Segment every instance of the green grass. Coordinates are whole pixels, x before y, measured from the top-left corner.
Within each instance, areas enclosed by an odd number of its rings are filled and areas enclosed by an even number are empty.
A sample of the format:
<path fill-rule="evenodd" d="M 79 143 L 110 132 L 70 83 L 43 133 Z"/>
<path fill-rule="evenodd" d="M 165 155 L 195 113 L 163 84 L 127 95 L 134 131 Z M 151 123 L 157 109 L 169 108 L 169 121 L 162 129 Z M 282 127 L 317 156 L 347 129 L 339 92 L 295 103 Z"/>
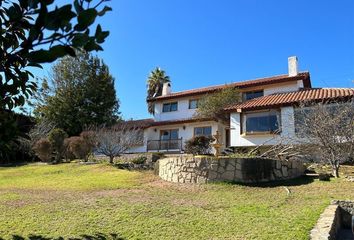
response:
<path fill-rule="evenodd" d="M 59 238 L 98 239 L 265 239 L 308 239 L 308 233 L 316 222 L 320 214 L 332 199 L 354 199 L 353 183 L 340 179 L 324 182 L 302 179 L 279 183 L 278 185 L 270 184 L 259 186 L 249 186 L 228 184 L 182 185 L 163 182 L 149 172 L 137 172 L 121 170 L 105 165 L 60 164 L 62 165 L 34 165 L 0 168 L 0 238 L 11 239 L 16 235 L 26 238 L 30 236 L 41 236 L 45 238 Z M 283 186 L 286 185 L 292 192 L 289 197 Z"/>

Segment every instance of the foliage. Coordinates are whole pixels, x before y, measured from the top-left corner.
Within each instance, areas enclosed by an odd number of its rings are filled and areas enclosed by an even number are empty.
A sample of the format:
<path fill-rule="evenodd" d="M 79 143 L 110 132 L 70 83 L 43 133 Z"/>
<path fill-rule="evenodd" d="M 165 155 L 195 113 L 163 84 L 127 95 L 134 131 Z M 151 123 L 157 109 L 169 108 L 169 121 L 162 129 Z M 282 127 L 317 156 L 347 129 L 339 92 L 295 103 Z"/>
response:
<path fill-rule="evenodd" d="M 55 158 L 57 163 L 61 161 L 65 150 L 64 145 L 64 140 L 68 137 L 67 133 L 63 130 L 59 128 L 55 128 L 49 132 L 48 138 L 55 153 Z"/>
<path fill-rule="evenodd" d="M 315 150 L 320 161 L 326 162 L 332 166 L 334 176 L 339 178 L 339 168 L 341 163 L 354 159 L 354 100 L 346 102 L 334 102 L 328 103 L 324 102 L 318 103 L 302 103 L 299 108 L 295 110 L 295 125 L 297 137 L 296 142 L 302 146 L 295 149 L 305 155 L 308 150 Z"/>
<path fill-rule="evenodd" d="M 198 104 L 198 108 L 196 112 L 196 116 L 203 118 L 211 118 L 220 119 L 228 122 L 228 114 L 224 112 L 224 108 L 233 104 L 241 102 L 241 95 L 238 90 L 225 84 L 225 86 L 223 89 L 212 94 L 205 95 L 204 97 L 199 100 Z"/>
<path fill-rule="evenodd" d="M 75 49 L 84 49 L 87 51 L 102 50 L 101 45 L 110 32 L 102 31 L 101 25 L 97 25 L 95 33 L 91 34 L 89 29 L 96 19 L 96 17 L 101 16 L 112 9 L 106 6 L 101 10 L 97 10 L 104 1 L 100 1 L 96 4 L 89 5 L 91 1 L 75 0 L 73 5 L 69 4 L 53 7 L 54 1 L 25 0 L 9 1 L 1 1 L 0 9 L 1 31 L 0 39 L 2 56 L 0 62 L 0 76 L 1 80 L 0 91 L 0 109 L 2 110 L 6 108 L 11 110 L 13 107 L 25 105 L 25 98 L 35 91 L 36 87 L 35 83 L 29 79 L 34 75 L 30 72 L 29 67 L 41 67 L 41 63 L 52 62 L 66 55 L 75 56 Z"/>
<path fill-rule="evenodd" d="M 92 149 L 97 145 L 97 140 L 95 131 L 91 130 L 87 130 L 80 133 L 80 137 L 83 138 L 87 145 Z"/>
<path fill-rule="evenodd" d="M 84 138 L 76 136 L 72 137 L 70 137 L 69 144 L 69 151 L 74 154 L 76 158 L 82 159 L 85 161 L 87 161 L 89 156 L 92 151 L 92 149 L 91 147 Z"/>
<path fill-rule="evenodd" d="M 71 150 L 70 145 L 70 141 L 71 143 L 72 138 L 66 138 L 65 140 L 64 138 L 63 147 L 64 151 L 63 152 L 63 156 L 65 160 L 66 162 L 67 160 L 67 162 L 75 159 L 75 155 Z"/>
<path fill-rule="evenodd" d="M 147 158 L 146 156 L 139 156 L 139 157 L 132 159 L 132 163 L 137 164 L 144 164 L 146 162 Z"/>
<path fill-rule="evenodd" d="M 112 8 L 105 6 L 102 9 L 101 5 L 107 0 L 100 1 L 74 0 L 72 4 L 67 4 L 60 6 L 54 6 L 54 0 L 45 1 L 35 0 L 2 0 L 0 3 L 0 22 L 1 26 L 0 43 L 0 135 L 0 158 L 15 160 L 16 145 L 18 145 L 18 136 L 23 137 L 15 124 L 16 120 L 15 114 L 9 113 L 7 111 L 24 105 L 26 100 L 36 91 L 37 86 L 33 79 L 33 67 L 37 67 L 41 68 L 43 63 L 52 62 L 67 55 L 76 56 L 75 49 L 82 49 L 89 52 L 95 50 L 102 50 L 101 45 L 109 34 L 109 31 L 103 31 L 101 26 L 98 24 L 95 31 L 90 30 L 97 17 L 102 16 Z"/>
<path fill-rule="evenodd" d="M 147 81 L 147 99 L 149 99 L 153 97 L 160 96 L 162 93 L 163 84 L 169 82 L 170 82 L 170 77 L 166 75 L 165 71 L 161 69 L 158 67 L 156 67 L 155 70 L 151 71 Z M 154 105 L 152 102 L 148 102 L 148 112 L 152 114 L 154 114 Z"/>
<path fill-rule="evenodd" d="M 271 183 L 258 186 L 251 186 L 236 184 L 209 184 L 189 186 L 164 183 L 149 172 L 120 170 L 113 166 L 104 164 L 86 165 L 70 163 L 54 165 L 27 165 L 19 167 L 0 167 L 0 236 L 4 239 L 13 239 L 14 234 L 19 234 L 25 239 L 33 238 L 33 233 L 48 239 L 81 239 L 85 236 L 97 233 L 101 236 L 108 235 L 107 239 L 245 239 L 273 240 L 288 239 L 308 239 L 309 232 L 315 225 L 319 216 L 333 199 L 354 199 L 353 183 L 343 179 L 333 179 L 329 182 L 321 182 L 316 179 L 304 178 L 276 183 Z M 348 174 L 354 171 L 353 166 L 343 166 L 340 170 L 343 176 L 345 169 Z M 288 196 L 283 186 L 287 186 L 293 192 Z M 146 216 L 153 216 L 150 221 L 146 221 Z M 255 228 L 255 219 L 260 220 Z M 181 222 L 187 223 L 181 228 Z M 117 238 L 111 237 L 115 233 Z M 91 239 L 105 239 L 99 237 Z"/>
<path fill-rule="evenodd" d="M 114 157 L 119 156 L 127 151 L 131 148 L 141 143 L 141 131 L 140 127 L 132 127 L 129 123 L 125 122 L 120 122 L 114 126 L 109 128 L 104 127 L 100 128 L 96 131 L 97 145 L 96 149 L 97 153 L 105 155 L 109 157 L 109 163 L 113 164 Z"/>
<path fill-rule="evenodd" d="M 30 161 L 34 157 L 29 139 L 27 135 L 31 128 L 34 124 L 33 118 L 26 116 L 22 114 L 16 113 L 9 111 L 0 111 L 0 164 L 5 163 L 10 163 L 22 161 Z"/>
<path fill-rule="evenodd" d="M 46 119 L 65 131 L 71 136 L 80 134 L 86 127 L 107 124 L 113 124 L 118 118 L 119 101 L 117 100 L 114 85 L 114 79 L 110 74 L 107 66 L 100 58 L 91 56 L 87 53 L 82 52 L 77 54 L 77 58 L 67 57 L 63 58 L 56 64 L 52 68 L 51 84 L 44 80 L 42 86 L 41 91 L 35 98 L 34 105 L 35 109 L 34 113 L 41 119 Z"/>
<path fill-rule="evenodd" d="M 339 177 L 339 168 L 342 163 L 353 161 L 354 157 L 354 101 L 342 101 L 335 102 L 304 102 L 300 104 L 288 118 L 294 120 L 295 126 L 295 134 L 283 134 L 276 140 L 276 144 L 272 145 L 269 149 L 260 155 L 261 157 L 280 158 L 285 159 L 296 158 L 301 159 L 307 162 L 319 162 L 331 165 L 333 177 Z M 270 139 L 274 141 L 276 139 Z"/>
<path fill-rule="evenodd" d="M 42 138 L 36 142 L 34 146 L 34 150 L 36 154 L 39 158 L 40 159 L 45 162 L 50 162 L 52 157 L 52 146 L 50 142 L 47 138 Z"/>
<path fill-rule="evenodd" d="M 152 157 L 151 158 L 152 162 L 156 162 L 156 161 L 165 157 L 165 154 L 161 152 L 154 152 L 156 153 L 152 153 Z"/>
<path fill-rule="evenodd" d="M 213 139 L 212 137 L 204 136 L 196 136 L 191 139 L 187 141 L 186 140 L 185 148 L 185 152 L 190 154 L 197 155 L 210 154 L 211 146 L 212 141 L 213 143 Z"/>

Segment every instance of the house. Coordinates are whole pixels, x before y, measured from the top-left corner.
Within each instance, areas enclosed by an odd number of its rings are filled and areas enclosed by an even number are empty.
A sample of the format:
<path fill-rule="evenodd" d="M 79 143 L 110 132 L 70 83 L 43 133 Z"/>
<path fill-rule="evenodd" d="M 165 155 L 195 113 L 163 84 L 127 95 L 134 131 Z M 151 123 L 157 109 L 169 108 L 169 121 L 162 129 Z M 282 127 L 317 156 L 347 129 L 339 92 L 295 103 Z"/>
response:
<path fill-rule="evenodd" d="M 146 119 L 134 121 L 139 122 L 143 132 L 144 139 L 141 145 L 134 148 L 129 152 L 152 152 L 156 151 L 169 152 L 183 152 L 185 142 L 194 136 L 205 135 L 209 136 L 217 134 L 223 149 L 230 147 L 240 148 L 262 145 L 271 145 L 277 142 L 278 138 L 295 135 L 294 110 L 301 101 L 319 101 L 354 97 L 354 89 L 322 88 L 312 88 L 309 72 L 299 72 L 297 57 L 288 57 L 288 74 L 262 78 L 251 80 L 178 92 L 172 92 L 170 83 L 164 84 L 162 94 L 147 100 L 153 102 L 155 111 L 153 119 Z M 228 86 L 237 89 L 242 95 L 242 102 L 226 108 L 225 112 L 229 114 L 231 120 L 224 122 L 216 119 L 196 118 L 195 114 L 198 107 L 198 100 L 207 94 L 219 91 Z"/>

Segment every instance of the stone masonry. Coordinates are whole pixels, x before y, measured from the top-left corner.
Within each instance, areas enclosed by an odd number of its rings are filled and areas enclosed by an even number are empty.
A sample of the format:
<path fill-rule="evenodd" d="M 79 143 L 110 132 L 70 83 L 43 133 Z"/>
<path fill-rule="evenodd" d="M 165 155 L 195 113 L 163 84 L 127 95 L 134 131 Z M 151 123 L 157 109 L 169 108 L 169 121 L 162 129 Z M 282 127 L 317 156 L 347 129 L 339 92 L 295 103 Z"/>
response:
<path fill-rule="evenodd" d="M 222 181 L 234 182 L 251 183 L 290 179 L 298 177 L 304 174 L 305 166 L 299 161 L 284 161 L 259 158 L 220 158 L 208 157 L 179 156 L 175 157 L 165 158 L 159 160 L 159 176 L 163 179 L 167 181 L 179 183 L 202 183 Z"/>

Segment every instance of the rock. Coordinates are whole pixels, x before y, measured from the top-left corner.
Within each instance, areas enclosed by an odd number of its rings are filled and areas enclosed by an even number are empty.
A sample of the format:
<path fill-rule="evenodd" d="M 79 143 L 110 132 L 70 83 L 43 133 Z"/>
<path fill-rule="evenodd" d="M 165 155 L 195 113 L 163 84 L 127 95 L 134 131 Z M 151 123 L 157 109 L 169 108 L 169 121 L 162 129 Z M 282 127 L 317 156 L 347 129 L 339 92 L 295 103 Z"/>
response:
<path fill-rule="evenodd" d="M 220 176 L 225 180 L 229 181 L 233 181 L 234 179 L 235 172 L 233 171 L 227 171 Z"/>
<path fill-rule="evenodd" d="M 235 170 L 235 166 L 234 166 L 229 163 L 228 165 L 227 163 L 226 170 L 227 171 L 234 171 Z"/>

